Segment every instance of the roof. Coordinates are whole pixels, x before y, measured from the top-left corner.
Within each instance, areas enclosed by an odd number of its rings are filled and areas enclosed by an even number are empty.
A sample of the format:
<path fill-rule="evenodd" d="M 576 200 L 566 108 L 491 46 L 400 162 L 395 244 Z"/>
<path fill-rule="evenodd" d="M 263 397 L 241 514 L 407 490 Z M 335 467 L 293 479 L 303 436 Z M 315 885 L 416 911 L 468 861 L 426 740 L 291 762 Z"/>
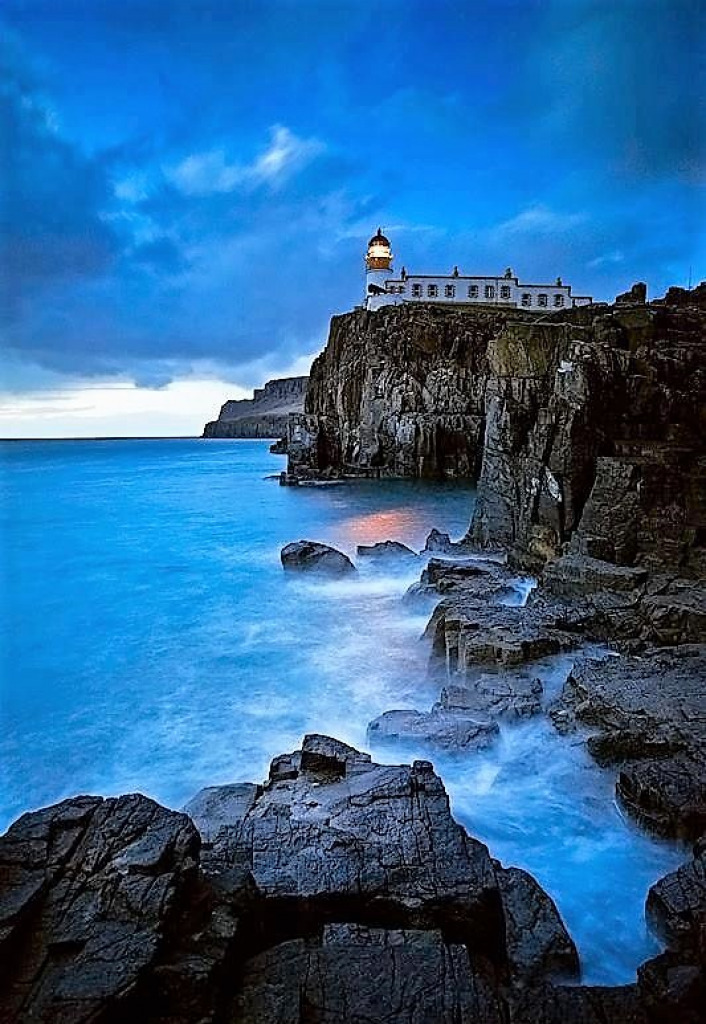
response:
<path fill-rule="evenodd" d="M 381 228 L 378 228 L 377 234 L 371 238 L 368 244 L 370 246 L 374 244 L 381 245 L 387 245 L 389 248 L 390 243 L 386 236 L 382 234 Z"/>

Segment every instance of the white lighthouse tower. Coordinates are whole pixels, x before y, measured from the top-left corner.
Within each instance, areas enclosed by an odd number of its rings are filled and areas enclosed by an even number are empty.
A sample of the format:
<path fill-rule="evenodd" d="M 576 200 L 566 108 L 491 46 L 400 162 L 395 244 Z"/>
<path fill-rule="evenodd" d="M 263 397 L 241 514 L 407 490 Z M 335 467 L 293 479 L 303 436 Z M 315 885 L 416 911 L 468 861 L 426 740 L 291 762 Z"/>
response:
<path fill-rule="evenodd" d="M 376 235 L 371 238 L 369 242 L 365 259 L 366 269 L 366 306 L 370 309 L 376 309 L 381 305 L 385 304 L 386 283 L 392 275 L 392 264 L 393 256 L 389 241 L 379 227 Z"/>

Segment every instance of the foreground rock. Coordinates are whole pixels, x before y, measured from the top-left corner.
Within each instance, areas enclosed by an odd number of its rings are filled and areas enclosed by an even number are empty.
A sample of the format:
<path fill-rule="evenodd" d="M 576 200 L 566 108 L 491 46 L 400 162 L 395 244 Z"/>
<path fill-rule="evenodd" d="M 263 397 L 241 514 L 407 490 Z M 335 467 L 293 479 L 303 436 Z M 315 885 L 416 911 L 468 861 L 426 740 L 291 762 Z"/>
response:
<path fill-rule="evenodd" d="M 107 800 L 83 796 L 34 813 L 23 815 L 0 841 L 0 1021 L 102 1021 L 110 1011 L 128 1017 L 139 996 L 146 997 L 146 978 L 153 977 L 166 944 L 164 935 L 176 921 L 180 906 L 196 876 L 200 839 L 187 815 L 174 813 L 139 795 Z"/>
<path fill-rule="evenodd" d="M 408 766 L 376 766 L 369 756 L 331 738 L 307 736 L 300 751 L 274 758 L 267 783 L 209 787 L 188 803 L 189 816 L 165 810 L 141 795 L 110 800 L 80 797 L 21 818 L 0 841 L 0 1019 L 14 1024 L 60 1022 L 215 1024 L 222 1022 L 325 1021 L 359 1024 L 360 1020 L 506 1022 L 514 997 L 558 974 L 577 975 L 577 953 L 552 901 L 526 872 L 503 868 L 452 819 L 444 787 L 428 761 Z"/>
<path fill-rule="evenodd" d="M 346 555 L 334 548 L 322 543 L 312 541 L 302 540 L 286 545 L 281 552 L 281 561 L 285 571 L 315 573 L 332 576 L 339 576 L 355 572 L 356 568 Z"/>
<path fill-rule="evenodd" d="M 463 945 L 445 943 L 440 931 L 371 929 L 357 924 L 325 925 L 321 939 L 312 941 L 295 939 L 255 956 L 245 967 L 242 989 L 234 1004 L 231 1024 L 272 1024 L 275 1020 L 294 1024 L 383 1021 L 398 1024 L 420 1021 L 437 1024 L 456 1024 L 461 1021 L 503 1024 L 506 1020 L 502 1002 L 493 983 L 493 971 L 472 964 Z"/>

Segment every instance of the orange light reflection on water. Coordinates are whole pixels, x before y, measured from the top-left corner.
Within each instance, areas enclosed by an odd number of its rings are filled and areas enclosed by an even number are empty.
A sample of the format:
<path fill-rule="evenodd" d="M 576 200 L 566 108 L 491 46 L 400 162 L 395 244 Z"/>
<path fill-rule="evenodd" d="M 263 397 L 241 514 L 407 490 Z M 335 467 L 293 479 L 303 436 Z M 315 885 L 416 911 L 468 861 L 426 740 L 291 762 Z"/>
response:
<path fill-rule="evenodd" d="M 389 539 L 403 541 L 419 532 L 420 525 L 419 510 L 408 507 L 378 511 L 353 516 L 338 523 L 336 531 L 339 542 L 348 545 L 367 544 Z"/>

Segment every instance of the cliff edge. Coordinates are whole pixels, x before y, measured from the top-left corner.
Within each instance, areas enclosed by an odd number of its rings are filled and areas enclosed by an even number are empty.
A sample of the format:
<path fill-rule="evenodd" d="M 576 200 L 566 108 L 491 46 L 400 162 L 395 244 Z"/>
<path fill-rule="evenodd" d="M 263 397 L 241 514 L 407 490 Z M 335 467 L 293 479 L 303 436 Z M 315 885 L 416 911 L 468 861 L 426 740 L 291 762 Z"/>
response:
<path fill-rule="evenodd" d="M 543 314 L 516 309 L 389 306 L 375 313 L 359 310 L 333 318 L 326 348 L 313 363 L 304 411 L 288 417 L 288 483 L 335 476 L 463 477 L 478 480 L 478 496 L 467 540 L 477 547 L 506 548 L 535 569 L 561 552 L 565 543 L 581 554 L 625 564 L 652 560 L 703 569 L 706 538 L 706 288 L 671 289 L 663 299 L 646 304 L 643 287 L 620 296 L 614 305 L 604 304 Z"/>

